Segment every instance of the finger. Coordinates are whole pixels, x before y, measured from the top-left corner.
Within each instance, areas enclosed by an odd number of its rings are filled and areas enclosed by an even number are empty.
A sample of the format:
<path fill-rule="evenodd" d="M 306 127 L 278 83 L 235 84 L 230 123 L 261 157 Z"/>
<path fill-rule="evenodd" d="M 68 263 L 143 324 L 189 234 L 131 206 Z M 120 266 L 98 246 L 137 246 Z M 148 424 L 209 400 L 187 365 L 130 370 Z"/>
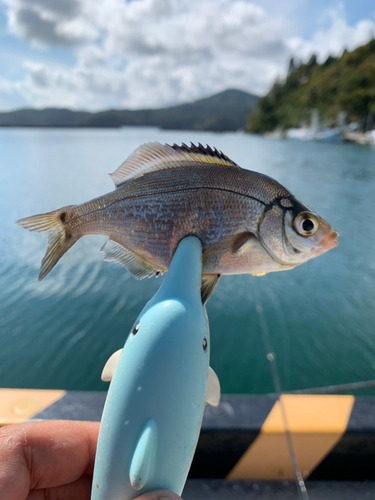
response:
<path fill-rule="evenodd" d="M 91 492 L 92 478 L 88 476 L 82 476 L 78 481 L 54 488 L 33 490 L 28 495 L 26 500 L 90 500 Z"/>
<path fill-rule="evenodd" d="M 12 500 L 23 500 L 27 498 L 30 490 L 55 487 L 75 481 L 85 474 L 92 474 L 99 428 L 99 423 L 85 422 L 50 421 L 21 424 L 14 426 L 7 426 L 0 429 L 0 498 Z"/>
<path fill-rule="evenodd" d="M 26 500 L 78 500 L 89 500 L 91 492 L 91 482 L 86 475 L 76 482 L 71 484 L 47 490 L 33 490 L 27 498 Z M 170 491 L 162 489 L 164 490 L 157 490 L 143 494 L 134 500 L 182 500 L 181 497 Z"/>
<path fill-rule="evenodd" d="M 163 489 L 159 489 L 151 492 L 146 493 L 136 498 L 135 500 L 182 500 L 181 497 L 174 493 L 168 490 Z"/>

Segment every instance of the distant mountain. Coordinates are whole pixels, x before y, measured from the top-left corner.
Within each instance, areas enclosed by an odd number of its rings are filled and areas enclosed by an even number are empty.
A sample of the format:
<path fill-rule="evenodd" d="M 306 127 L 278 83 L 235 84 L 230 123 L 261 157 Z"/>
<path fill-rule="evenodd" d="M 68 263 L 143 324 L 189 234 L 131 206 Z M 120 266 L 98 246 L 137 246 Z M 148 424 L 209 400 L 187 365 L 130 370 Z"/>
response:
<path fill-rule="evenodd" d="M 234 89 L 229 89 L 215 95 L 189 103 L 166 108 L 137 110 L 108 110 L 95 113 L 80 111 L 73 111 L 68 109 L 50 108 L 40 110 L 34 109 L 22 109 L 10 112 L 0 113 L 0 126 L 9 127 L 109 127 L 132 126 L 153 126 L 165 129 L 209 130 L 216 131 L 233 131 L 244 128 L 248 117 L 255 109 L 258 97 L 249 93 Z"/>
<path fill-rule="evenodd" d="M 72 111 L 68 109 L 58 108 L 48 108 L 39 110 L 30 108 L 8 112 L 0 113 L 0 126 L 11 127 L 70 127 L 75 126 L 78 121 L 91 114 L 83 111 Z"/>

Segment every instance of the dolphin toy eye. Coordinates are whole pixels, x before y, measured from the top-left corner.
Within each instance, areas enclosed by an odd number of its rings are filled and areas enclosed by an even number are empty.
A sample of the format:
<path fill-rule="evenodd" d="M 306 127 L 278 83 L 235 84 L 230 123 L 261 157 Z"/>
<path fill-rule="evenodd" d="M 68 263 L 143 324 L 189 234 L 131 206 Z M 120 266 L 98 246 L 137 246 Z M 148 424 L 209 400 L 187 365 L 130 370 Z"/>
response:
<path fill-rule="evenodd" d="M 208 350 L 207 349 L 207 340 L 205 336 L 203 339 L 202 346 L 204 351 Z"/>
<path fill-rule="evenodd" d="M 140 328 L 140 322 L 138 322 L 134 327 L 132 331 L 133 335 L 136 335 L 138 332 Z"/>

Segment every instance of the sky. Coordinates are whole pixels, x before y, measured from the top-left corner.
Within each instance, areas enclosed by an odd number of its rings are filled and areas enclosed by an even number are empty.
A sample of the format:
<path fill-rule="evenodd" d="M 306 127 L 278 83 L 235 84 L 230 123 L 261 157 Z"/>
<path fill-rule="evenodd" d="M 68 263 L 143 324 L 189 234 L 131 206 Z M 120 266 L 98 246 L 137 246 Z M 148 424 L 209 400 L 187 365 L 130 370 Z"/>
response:
<path fill-rule="evenodd" d="M 199 99 L 229 88 L 236 88 L 264 96 L 276 78 L 284 78 L 291 56 L 305 61 L 315 52 L 321 62 L 330 54 L 339 56 L 345 48 L 352 49 L 364 43 L 375 35 L 375 0 L 346 0 L 342 1 L 320 0 L 171 0 L 0 0 L 0 112 L 25 107 L 65 107 L 95 111 L 110 108 L 128 108 L 133 109 L 162 107 Z"/>

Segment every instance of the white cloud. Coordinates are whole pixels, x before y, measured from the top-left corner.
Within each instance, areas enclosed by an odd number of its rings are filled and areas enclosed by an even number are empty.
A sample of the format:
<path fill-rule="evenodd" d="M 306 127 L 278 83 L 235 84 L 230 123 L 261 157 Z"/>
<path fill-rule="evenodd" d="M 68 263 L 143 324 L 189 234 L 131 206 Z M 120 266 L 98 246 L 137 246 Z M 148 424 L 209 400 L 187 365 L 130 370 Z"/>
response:
<path fill-rule="evenodd" d="M 11 32 L 35 44 L 45 46 L 73 46 L 88 40 L 94 40 L 99 34 L 97 28 L 90 18 L 88 9 L 89 5 L 81 0 L 65 0 L 61 1 L 51 0 L 2 0 L 8 7 L 8 24 Z"/>
<path fill-rule="evenodd" d="M 60 3 L 53 0 L 3 0 L 8 6 L 9 27 L 13 32 L 32 43 L 47 47 L 64 46 L 76 52 L 76 64 L 72 67 L 65 67 L 57 62 L 53 65 L 34 61 L 26 61 L 27 77 L 13 86 L 26 101 L 38 106 L 68 106 L 78 108 L 102 109 L 109 106 L 139 108 L 167 105 L 194 99 L 234 86 L 258 94 L 265 93 L 276 77 L 284 75 L 289 57 L 294 54 L 305 59 L 314 51 L 323 59 L 330 53 L 339 54 L 345 46 L 350 49 L 368 40 L 375 31 L 375 22 L 365 18 L 352 27 L 347 23 L 342 6 L 326 11 L 320 25 L 309 41 L 296 35 L 297 31 L 290 20 L 292 16 L 268 14 L 261 6 L 246 0 L 139 0 L 128 2 L 121 0 L 94 1 L 90 0 L 66 0 Z"/>
<path fill-rule="evenodd" d="M 305 40 L 301 38 L 292 38 L 289 42 L 289 46 L 293 53 L 305 60 L 315 52 L 318 56 L 320 61 L 324 61 L 329 55 L 340 56 L 345 48 L 351 50 L 365 43 L 375 36 L 375 21 L 368 19 L 364 19 L 357 22 L 354 26 L 350 26 L 347 21 L 343 5 L 339 3 L 336 9 L 330 8 L 325 10 L 321 19 L 321 25 L 310 40 Z"/>

